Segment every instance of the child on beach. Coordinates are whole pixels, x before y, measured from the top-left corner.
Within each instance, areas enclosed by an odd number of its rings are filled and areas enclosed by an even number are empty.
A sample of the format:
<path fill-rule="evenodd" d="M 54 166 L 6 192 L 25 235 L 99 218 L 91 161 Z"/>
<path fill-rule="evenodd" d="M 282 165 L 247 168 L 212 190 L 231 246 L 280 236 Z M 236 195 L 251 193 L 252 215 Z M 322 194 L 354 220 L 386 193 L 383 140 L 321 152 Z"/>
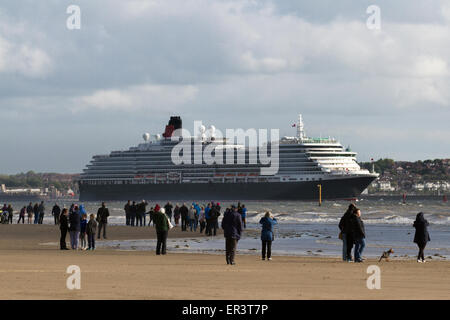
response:
<path fill-rule="evenodd" d="M 86 250 L 87 246 L 86 239 L 87 219 L 87 214 L 83 213 L 82 216 L 80 224 L 80 246 L 81 250 Z"/>
<path fill-rule="evenodd" d="M 92 214 L 91 213 L 89 222 L 87 223 L 86 232 L 88 240 L 88 250 L 95 250 L 95 237 L 97 229 L 97 222 L 96 222 L 94 214 Z"/>

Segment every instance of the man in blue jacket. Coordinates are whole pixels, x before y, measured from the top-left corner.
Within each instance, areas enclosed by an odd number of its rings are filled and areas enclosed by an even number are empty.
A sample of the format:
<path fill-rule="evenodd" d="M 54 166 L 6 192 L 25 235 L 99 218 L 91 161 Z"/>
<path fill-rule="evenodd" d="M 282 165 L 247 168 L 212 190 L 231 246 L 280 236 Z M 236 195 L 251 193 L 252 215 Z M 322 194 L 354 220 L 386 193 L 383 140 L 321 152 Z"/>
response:
<path fill-rule="evenodd" d="M 239 240 L 241 235 L 242 229 L 242 220 L 241 216 L 237 211 L 236 207 L 233 205 L 231 210 L 226 212 L 222 221 L 222 229 L 224 230 L 224 234 L 226 241 L 226 258 L 227 264 L 235 265 L 234 259 L 238 240 Z"/>
<path fill-rule="evenodd" d="M 210 226 L 211 222 L 209 212 L 210 214 L 211 207 L 211 203 L 208 203 L 207 207 L 205 209 L 205 216 L 206 224 L 205 235 L 210 235 Z"/>

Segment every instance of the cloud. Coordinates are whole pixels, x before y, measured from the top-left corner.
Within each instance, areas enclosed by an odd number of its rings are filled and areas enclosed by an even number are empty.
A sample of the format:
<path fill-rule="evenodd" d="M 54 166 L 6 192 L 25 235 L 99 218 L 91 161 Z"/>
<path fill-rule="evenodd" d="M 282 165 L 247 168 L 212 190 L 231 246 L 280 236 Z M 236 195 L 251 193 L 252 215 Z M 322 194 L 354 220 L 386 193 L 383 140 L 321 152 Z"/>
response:
<path fill-rule="evenodd" d="M 4 14 L 0 7 L 0 78 L 3 73 L 7 76 L 13 74 L 17 74 L 26 78 L 43 78 L 52 71 L 53 63 L 51 58 L 46 48 L 42 47 L 42 43 L 40 43 L 46 36 L 38 30 L 34 29 L 31 25 L 24 21 L 17 21 Z"/>
<path fill-rule="evenodd" d="M 198 90 L 195 86 L 188 85 L 184 86 L 168 85 L 159 85 L 145 84 L 122 89 L 116 89 L 98 90 L 89 95 L 75 98 L 72 108 L 73 113 L 88 109 L 89 110 L 95 109 L 104 110 L 115 110 L 130 111 L 143 109 L 147 110 L 156 111 L 170 110 L 191 101 L 196 97 Z"/>
<path fill-rule="evenodd" d="M 445 18 L 447 22 L 450 22 L 450 5 L 447 3 L 442 6 L 442 16 Z"/>
<path fill-rule="evenodd" d="M 284 59 L 267 57 L 262 58 L 258 59 L 254 57 L 252 52 L 246 52 L 242 54 L 241 59 L 244 69 L 246 69 L 255 72 L 279 72 L 287 69 L 287 63 Z"/>
<path fill-rule="evenodd" d="M 20 44 L 9 41 L 4 38 L 3 39 L 0 33 L 0 73 L 18 73 L 26 77 L 35 78 L 43 77 L 50 72 L 52 65 L 50 57 L 44 50 L 25 43 Z"/>

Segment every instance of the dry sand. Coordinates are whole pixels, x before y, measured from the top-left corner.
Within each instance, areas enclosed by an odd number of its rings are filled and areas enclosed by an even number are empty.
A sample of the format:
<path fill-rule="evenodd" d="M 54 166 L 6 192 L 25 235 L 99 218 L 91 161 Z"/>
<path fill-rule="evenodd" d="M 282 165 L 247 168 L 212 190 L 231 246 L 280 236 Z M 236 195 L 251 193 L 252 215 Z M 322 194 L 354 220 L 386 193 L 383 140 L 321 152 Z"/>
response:
<path fill-rule="evenodd" d="M 261 261 L 258 255 L 237 255 L 235 266 L 227 266 L 223 255 L 169 253 L 165 256 L 156 256 L 154 252 L 134 251 L 120 251 L 113 249 L 98 249 L 94 251 L 60 251 L 57 247 L 40 244 L 59 241 L 59 230 L 54 225 L 0 225 L 0 299 L 190 299 L 194 300 L 203 299 L 450 299 L 450 265 L 448 261 L 430 261 L 422 265 L 412 260 L 401 260 L 379 263 L 373 259 L 360 264 L 346 263 L 334 258 L 302 257 L 285 257 L 275 256 L 273 261 Z M 111 226 L 108 230 L 109 239 L 150 239 L 156 236 L 153 228 L 133 228 L 122 226 Z M 78 265 L 81 269 L 81 290 L 70 290 L 66 289 L 67 269 L 68 265 Z M 366 284 L 368 276 L 366 269 L 371 263 L 381 267 L 381 290 L 368 290 Z M 169 232 L 169 238 L 180 237 L 192 238 L 190 233 L 181 232 L 176 228 Z"/>

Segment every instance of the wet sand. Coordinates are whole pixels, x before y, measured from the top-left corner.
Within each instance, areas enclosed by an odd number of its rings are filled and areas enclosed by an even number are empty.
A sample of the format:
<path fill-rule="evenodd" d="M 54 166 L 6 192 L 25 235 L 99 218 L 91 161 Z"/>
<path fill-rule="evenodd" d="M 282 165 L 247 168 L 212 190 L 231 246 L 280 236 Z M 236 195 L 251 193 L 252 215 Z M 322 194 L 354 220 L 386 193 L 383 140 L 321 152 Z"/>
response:
<path fill-rule="evenodd" d="M 227 266 L 223 255 L 176 253 L 169 252 L 166 256 L 156 256 L 154 251 L 122 251 L 111 248 L 102 248 L 95 251 L 62 251 L 53 245 L 41 245 L 45 243 L 55 243 L 59 241 L 59 229 L 50 225 L 0 225 L 0 299 L 187 299 L 191 300 L 212 299 L 450 299 L 450 265 L 448 261 L 429 261 L 422 265 L 413 260 L 395 260 L 379 263 L 375 260 L 368 260 L 361 264 L 345 263 L 335 258 L 275 256 L 273 261 L 261 261 L 260 255 L 237 255 L 235 266 Z M 155 239 L 155 230 L 149 227 L 135 228 L 111 225 L 108 229 L 108 240 Z M 65 286 L 68 275 L 65 271 L 69 265 L 78 265 L 81 269 L 81 290 L 70 290 Z M 369 290 L 365 284 L 369 276 L 366 272 L 367 267 L 373 264 L 381 268 L 381 290 Z M 169 232 L 169 238 L 193 238 L 192 234 L 175 228 Z"/>

